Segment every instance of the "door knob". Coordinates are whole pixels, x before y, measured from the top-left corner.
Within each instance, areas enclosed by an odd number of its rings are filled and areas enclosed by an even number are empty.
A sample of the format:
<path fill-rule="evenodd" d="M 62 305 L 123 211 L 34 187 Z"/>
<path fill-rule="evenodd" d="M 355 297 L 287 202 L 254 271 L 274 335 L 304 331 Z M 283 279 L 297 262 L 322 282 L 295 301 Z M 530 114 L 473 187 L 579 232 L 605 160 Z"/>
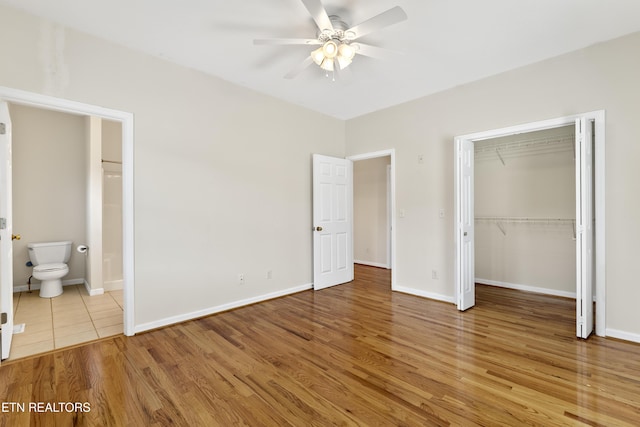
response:
<path fill-rule="evenodd" d="M 19 234 L 16 235 L 12 234 L 12 240 L 21 240 L 21 235 Z"/>
<path fill-rule="evenodd" d="M 321 231 L 324 229 L 320 226 L 318 226 L 314 229 L 317 231 Z"/>

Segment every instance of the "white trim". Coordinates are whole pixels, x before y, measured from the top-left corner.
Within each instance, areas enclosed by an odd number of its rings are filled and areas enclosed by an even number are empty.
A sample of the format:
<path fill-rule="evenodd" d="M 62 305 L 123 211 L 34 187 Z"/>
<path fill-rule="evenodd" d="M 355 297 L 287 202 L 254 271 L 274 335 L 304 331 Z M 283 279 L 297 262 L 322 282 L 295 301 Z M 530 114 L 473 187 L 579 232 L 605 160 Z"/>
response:
<path fill-rule="evenodd" d="M 88 282 L 86 280 L 84 283 L 85 287 L 85 289 L 89 295 L 90 296 L 92 296 L 103 295 L 105 292 L 104 288 L 94 288 L 96 289 L 91 288 Z"/>
<path fill-rule="evenodd" d="M 397 286 L 392 290 L 399 292 L 405 293 L 411 295 L 417 296 L 434 300 L 448 303 L 455 304 L 455 300 L 454 297 L 443 295 L 422 290 L 403 286 Z"/>
<path fill-rule="evenodd" d="M 605 161 L 604 157 L 605 149 L 605 111 L 601 110 L 541 121 L 528 123 L 504 128 L 474 133 L 455 137 L 456 148 L 461 141 L 466 140 L 473 142 L 510 135 L 554 128 L 574 124 L 577 119 L 584 118 L 595 121 L 595 181 L 594 186 L 596 229 L 595 256 L 595 293 L 597 307 L 596 314 L 596 334 L 600 336 L 607 336 L 606 319 L 606 289 L 605 224 Z M 454 220 L 456 255 L 455 289 L 457 301 L 461 279 L 458 271 L 460 262 L 459 239 L 459 224 Z M 460 195 L 458 186 L 459 174 L 457 161 L 458 157 L 457 151 L 454 156 L 456 162 L 455 169 L 456 197 L 456 216 L 458 215 Z"/>
<path fill-rule="evenodd" d="M 121 111 L 30 92 L 0 86 L 0 99 L 13 103 L 86 116 L 91 115 L 122 122 L 122 166 L 123 188 L 123 279 L 124 335 L 131 336 L 135 334 L 134 312 L 135 307 L 134 300 L 134 280 L 135 276 L 134 269 L 134 177 L 134 117 L 132 113 Z"/>
<path fill-rule="evenodd" d="M 475 278 L 475 283 L 480 284 L 503 288 L 513 289 L 516 290 L 530 292 L 547 295 L 576 299 L 576 292 L 562 291 L 553 289 L 545 288 L 522 284 L 516 284 L 505 282 L 491 280 L 479 278 Z"/>
<path fill-rule="evenodd" d="M 312 289 L 313 284 L 306 284 L 287 289 L 241 300 L 228 303 L 192 312 L 161 319 L 146 323 L 136 325 L 135 329 L 135 333 L 151 330 L 178 323 L 230 310 L 284 296 Z"/>
<path fill-rule="evenodd" d="M 85 283 L 84 279 L 81 278 L 77 279 L 70 279 L 62 280 L 62 286 L 69 286 L 81 284 L 80 285 L 86 284 Z M 24 284 L 22 285 L 18 285 L 13 287 L 13 293 L 29 291 L 29 284 Z M 32 283 L 30 287 L 30 291 L 39 290 L 41 286 L 40 282 L 36 283 Z"/>
<path fill-rule="evenodd" d="M 606 335 L 607 337 L 619 339 L 633 342 L 640 343 L 640 334 L 632 333 L 624 331 L 613 329 L 606 329 Z"/>
<path fill-rule="evenodd" d="M 595 258 L 594 262 L 595 272 L 595 295 L 596 309 L 595 330 L 597 335 L 602 336 L 607 336 L 606 319 L 606 247 L 605 242 L 606 238 L 605 231 L 606 220 L 605 216 L 606 210 L 605 199 L 605 181 L 606 177 L 605 172 L 605 132 L 606 114 L 604 110 L 592 113 L 595 124 L 594 135 L 595 145 L 593 153 L 595 157 L 594 162 L 594 199 L 595 210 L 594 215 L 595 221 Z"/>
<path fill-rule="evenodd" d="M 372 262 L 368 261 L 358 260 L 354 260 L 354 264 L 358 264 L 370 266 L 374 267 L 381 268 L 389 269 L 389 266 L 385 264 L 381 263 Z"/>
<path fill-rule="evenodd" d="M 391 247 L 393 239 L 392 236 L 393 227 L 392 226 L 392 219 L 393 213 L 392 204 L 391 177 L 391 165 L 389 164 L 386 168 L 386 179 L 387 211 L 387 223 L 386 228 L 388 240 L 386 247 L 386 268 L 391 270 L 391 257 L 392 251 Z"/>
<path fill-rule="evenodd" d="M 391 289 L 395 291 L 397 286 L 396 259 L 396 178 L 396 162 L 395 149 L 387 149 L 378 151 L 348 156 L 347 159 L 353 162 L 370 159 L 389 156 L 390 157 L 391 177 L 390 175 L 391 187 L 390 191 L 391 195 L 391 255 L 390 266 L 387 268 L 391 268 Z"/>

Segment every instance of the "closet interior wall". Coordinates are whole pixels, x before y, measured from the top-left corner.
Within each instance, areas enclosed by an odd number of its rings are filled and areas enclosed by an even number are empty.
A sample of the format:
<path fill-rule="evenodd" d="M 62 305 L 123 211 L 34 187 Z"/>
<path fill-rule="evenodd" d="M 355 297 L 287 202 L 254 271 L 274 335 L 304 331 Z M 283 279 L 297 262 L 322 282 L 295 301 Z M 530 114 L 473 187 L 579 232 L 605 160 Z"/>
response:
<path fill-rule="evenodd" d="M 575 177 L 574 126 L 558 128 L 483 141 L 475 143 L 475 276 L 478 283 L 528 290 L 575 298 L 576 284 L 575 223 Z"/>
<path fill-rule="evenodd" d="M 384 156 L 354 162 L 353 172 L 354 190 L 354 261 L 361 264 L 384 268 L 390 268 L 388 256 L 389 239 L 390 239 L 388 198 L 387 168 L 390 164 L 390 156 Z"/>

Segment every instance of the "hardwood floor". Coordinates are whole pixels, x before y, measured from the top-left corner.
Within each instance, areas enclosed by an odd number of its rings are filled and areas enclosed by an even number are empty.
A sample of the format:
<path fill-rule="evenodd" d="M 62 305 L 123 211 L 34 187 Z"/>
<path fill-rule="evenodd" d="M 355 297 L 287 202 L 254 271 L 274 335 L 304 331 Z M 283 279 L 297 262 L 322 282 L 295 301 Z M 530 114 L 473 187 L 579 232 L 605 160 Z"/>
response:
<path fill-rule="evenodd" d="M 308 291 L 127 338 L 120 336 L 1 365 L 0 370 L 0 426 L 56 425 L 155 426 L 279 426 L 336 425 L 353 426 L 530 425 L 549 426 L 572 425 L 613 426 L 636 425 L 640 422 L 640 345 L 595 336 L 586 341 L 575 339 L 574 301 L 482 286 L 477 287 L 477 307 L 459 314 L 453 305 L 389 291 L 389 271 L 356 265 L 356 282 L 316 292 Z M 88 402 L 89 412 L 66 412 L 65 403 Z M 48 401 L 54 404 L 48 412 L 29 411 L 29 403 L 46 411 Z M 14 406 L 24 404 L 24 412 Z"/>

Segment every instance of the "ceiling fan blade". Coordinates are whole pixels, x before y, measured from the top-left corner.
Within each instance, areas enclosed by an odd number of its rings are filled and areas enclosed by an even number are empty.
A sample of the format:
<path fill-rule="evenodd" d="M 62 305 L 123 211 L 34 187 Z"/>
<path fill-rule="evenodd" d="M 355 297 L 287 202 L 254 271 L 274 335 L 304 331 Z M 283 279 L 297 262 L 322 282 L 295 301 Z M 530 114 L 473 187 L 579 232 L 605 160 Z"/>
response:
<path fill-rule="evenodd" d="M 313 63 L 313 59 L 309 56 L 302 62 L 297 65 L 283 77 L 286 79 L 292 79 L 294 78 L 308 67 Z"/>
<path fill-rule="evenodd" d="M 326 29 L 333 31 L 333 26 L 325 9 L 320 0 L 301 0 L 304 5 L 309 12 L 318 27 L 321 31 Z"/>
<path fill-rule="evenodd" d="M 323 44 L 319 40 L 315 39 L 303 39 L 275 38 L 273 39 L 254 39 L 254 44 L 257 45 L 318 45 Z"/>
<path fill-rule="evenodd" d="M 347 33 L 352 32 L 356 35 L 349 38 L 353 40 L 386 27 L 403 21 L 407 19 L 407 14 L 400 6 L 396 6 L 369 19 L 347 30 Z"/>
<path fill-rule="evenodd" d="M 360 43 L 353 43 L 352 46 L 354 46 L 356 54 L 359 54 L 364 56 L 371 57 L 377 59 L 397 59 L 400 52 L 390 50 L 366 44 Z"/>

